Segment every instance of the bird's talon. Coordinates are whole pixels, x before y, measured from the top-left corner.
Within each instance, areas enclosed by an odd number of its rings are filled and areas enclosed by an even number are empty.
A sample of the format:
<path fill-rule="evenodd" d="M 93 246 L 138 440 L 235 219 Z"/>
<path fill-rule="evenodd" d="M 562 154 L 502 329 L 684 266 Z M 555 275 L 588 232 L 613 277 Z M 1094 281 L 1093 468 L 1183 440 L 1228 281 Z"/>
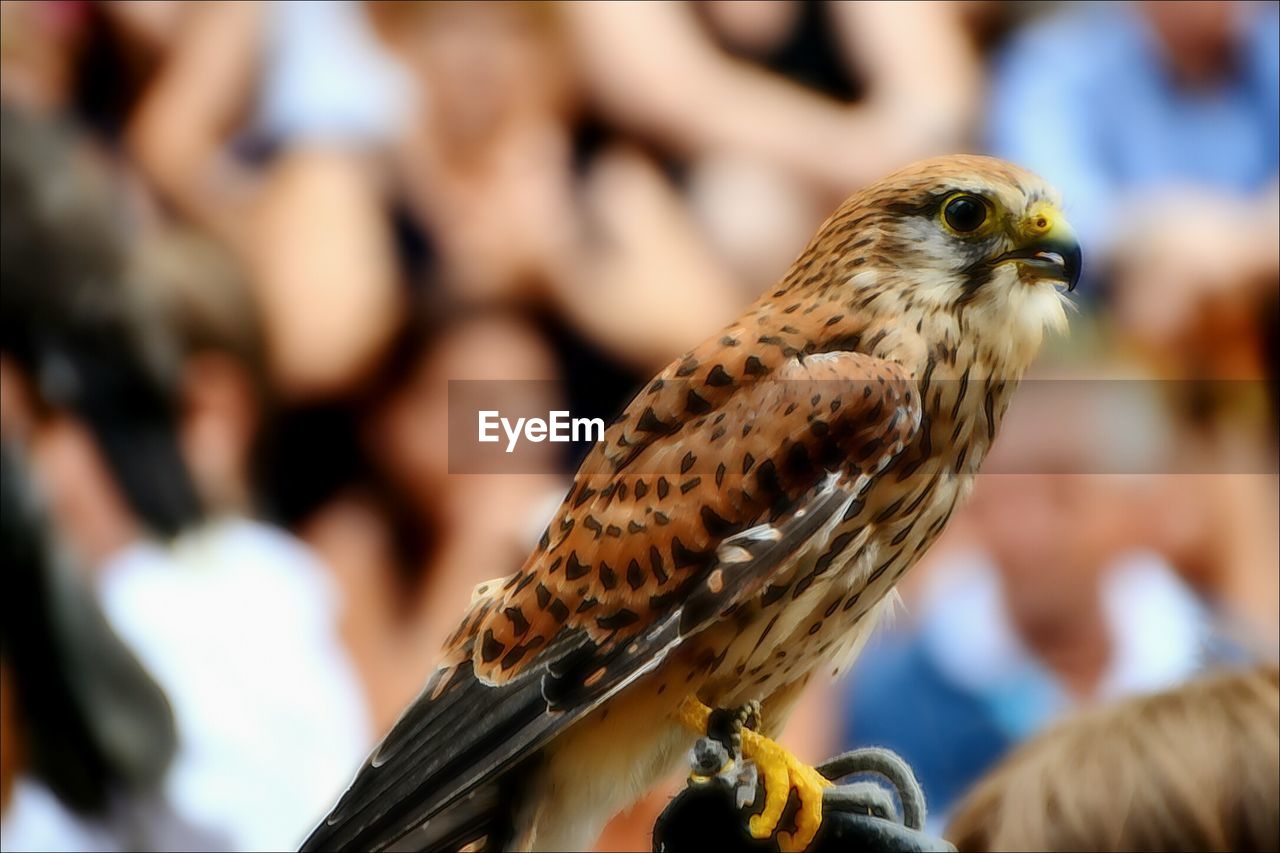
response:
<path fill-rule="evenodd" d="M 742 729 L 758 731 L 760 724 L 761 706 L 759 701 L 755 700 L 751 700 L 739 708 L 737 714 L 737 725 Z"/>
<path fill-rule="evenodd" d="M 748 718 L 755 716 L 754 724 L 759 725 L 759 710 L 750 703 L 739 710 L 736 722 L 741 722 L 740 732 L 743 757 L 753 763 L 761 777 L 765 795 L 763 810 L 749 819 L 748 828 L 751 835 L 758 839 L 766 839 L 777 833 L 779 848 L 786 853 L 805 850 L 816 836 L 822 820 L 823 789 L 832 786 L 831 782 L 813 768 L 805 764 L 776 742 L 747 727 Z M 687 727 L 701 735 L 706 735 L 713 714 L 712 710 L 691 696 L 678 709 L 678 719 Z M 795 814 L 795 832 L 776 832 L 793 788 L 797 791 L 799 807 Z"/>
<path fill-rule="evenodd" d="M 812 768 L 802 762 L 777 743 L 754 732 L 743 731 L 743 756 L 754 762 L 762 775 L 765 792 L 764 807 L 760 814 L 751 817 L 748 828 L 753 837 L 763 839 L 772 836 L 776 831 L 792 789 L 796 789 L 799 805 L 795 818 L 795 831 L 778 833 L 777 841 L 781 850 L 785 853 L 805 850 L 816 836 L 822 820 L 822 791 L 833 784 Z"/>

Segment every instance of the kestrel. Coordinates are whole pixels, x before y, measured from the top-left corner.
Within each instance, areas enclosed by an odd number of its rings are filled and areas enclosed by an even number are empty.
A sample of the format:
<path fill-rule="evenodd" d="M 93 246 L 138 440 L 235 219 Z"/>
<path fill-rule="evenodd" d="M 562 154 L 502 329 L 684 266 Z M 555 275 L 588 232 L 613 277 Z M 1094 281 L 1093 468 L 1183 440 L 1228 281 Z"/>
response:
<path fill-rule="evenodd" d="M 1063 291 L 1075 288 L 1081 252 L 1045 181 L 1011 164 L 980 156 L 951 156 L 917 163 L 852 196 L 828 219 L 779 284 L 751 305 L 739 320 L 673 362 L 642 389 L 589 455 L 539 544 L 518 573 L 478 587 L 471 608 L 447 644 L 446 659 L 303 849 L 455 849 L 473 843 L 488 849 L 583 850 L 605 823 L 676 766 L 706 725 L 710 709 L 761 703 L 760 731 L 743 731 L 743 754 L 757 765 L 765 786 L 765 806 L 748 827 L 757 838 L 775 836 L 783 849 L 803 849 L 819 828 L 823 778 L 770 740 L 815 673 L 840 673 L 867 639 L 895 583 L 935 539 L 971 485 L 1016 386 L 1049 329 L 1066 327 Z M 777 831 L 791 789 L 800 801 L 794 834 Z"/>

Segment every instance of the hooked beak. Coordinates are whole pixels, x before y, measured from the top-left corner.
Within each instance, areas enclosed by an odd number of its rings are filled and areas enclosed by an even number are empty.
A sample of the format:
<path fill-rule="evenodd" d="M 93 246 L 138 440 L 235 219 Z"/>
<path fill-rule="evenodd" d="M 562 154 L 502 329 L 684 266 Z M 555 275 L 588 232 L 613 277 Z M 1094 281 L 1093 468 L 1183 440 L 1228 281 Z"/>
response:
<path fill-rule="evenodd" d="M 1018 248 L 999 257 L 997 263 L 1012 261 L 1035 272 L 1036 277 L 1057 280 L 1066 283 L 1068 292 L 1074 291 L 1080 278 L 1082 263 L 1082 253 L 1074 231 L 1059 211 L 1051 205 L 1043 204 L 1031 210 L 1016 228 Z"/>

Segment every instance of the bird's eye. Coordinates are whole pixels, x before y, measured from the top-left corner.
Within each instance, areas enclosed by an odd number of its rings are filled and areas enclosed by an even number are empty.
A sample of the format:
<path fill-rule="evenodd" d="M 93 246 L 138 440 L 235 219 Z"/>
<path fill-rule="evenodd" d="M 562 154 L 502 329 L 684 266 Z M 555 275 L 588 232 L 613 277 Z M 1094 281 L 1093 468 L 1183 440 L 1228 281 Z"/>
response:
<path fill-rule="evenodd" d="M 943 210 L 943 216 L 946 224 L 957 233 L 970 233 L 976 231 L 984 225 L 988 217 L 988 205 L 983 199 L 977 196 L 968 194 L 957 194 L 949 199 L 945 204 Z"/>

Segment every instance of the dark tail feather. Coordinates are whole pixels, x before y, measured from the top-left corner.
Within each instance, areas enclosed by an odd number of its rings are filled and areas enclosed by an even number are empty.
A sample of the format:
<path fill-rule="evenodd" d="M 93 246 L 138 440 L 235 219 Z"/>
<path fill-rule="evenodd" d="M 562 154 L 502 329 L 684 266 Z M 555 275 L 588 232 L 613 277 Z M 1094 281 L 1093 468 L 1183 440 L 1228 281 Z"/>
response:
<path fill-rule="evenodd" d="M 413 830 L 387 848 L 392 851 L 454 851 L 474 842 L 483 841 L 479 849 L 486 851 L 499 851 L 509 849 L 514 833 L 514 820 L 518 799 L 505 791 L 506 786 L 496 783 L 490 783 L 475 790 L 461 801 L 435 818 Z"/>
<path fill-rule="evenodd" d="M 677 620 L 673 618 L 627 647 L 645 647 L 640 654 L 619 649 L 606 656 L 581 632 L 561 637 L 546 648 L 548 662 L 529 675 L 501 686 L 488 686 L 475 679 L 469 661 L 433 680 L 402 716 L 325 820 L 304 843 L 301 851 L 360 850 L 453 850 L 483 838 L 485 849 L 503 849 L 514 835 L 516 813 L 524 798 L 524 785 L 535 769 L 542 746 L 661 659 L 674 637 Z M 584 677 L 602 664 L 608 666 L 610 676 L 588 686 Z M 440 678 L 448 678 L 446 686 L 432 699 Z"/>
<path fill-rule="evenodd" d="M 453 850 L 484 837 L 486 847 L 504 846 L 511 832 L 524 761 L 545 739 L 538 737 L 549 718 L 537 678 L 498 687 L 485 686 L 473 677 L 468 663 L 448 674 L 449 684 L 436 698 L 430 698 L 434 683 L 409 707 L 368 761 L 325 821 L 315 829 L 302 847 L 302 851 L 411 849 Z"/>
<path fill-rule="evenodd" d="M 512 824 L 543 745 L 655 667 L 688 635 L 697 632 L 759 589 L 763 581 L 821 528 L 839 518 L 855 496 L 832 478 L 817 487 L 802 507 L 767 531 L 748 531 L 729 540 L 752 555 L 749 563 L 736 563 L 730 580 L 711 588 L 696 579 L 678 598 L 685 603 L 623 644 L 594 643 L 582 631 L 560 635 L 543 650 L 545 661 L 507 685 L 489 686 L 476 679 L 469 661 L 437 675 L 391 730 L 328 817 L 303 844 L 302 851 L 416 849 L 453 850 L 484 837 L 486 848 L 501 849 L 520 828 Z"/>

